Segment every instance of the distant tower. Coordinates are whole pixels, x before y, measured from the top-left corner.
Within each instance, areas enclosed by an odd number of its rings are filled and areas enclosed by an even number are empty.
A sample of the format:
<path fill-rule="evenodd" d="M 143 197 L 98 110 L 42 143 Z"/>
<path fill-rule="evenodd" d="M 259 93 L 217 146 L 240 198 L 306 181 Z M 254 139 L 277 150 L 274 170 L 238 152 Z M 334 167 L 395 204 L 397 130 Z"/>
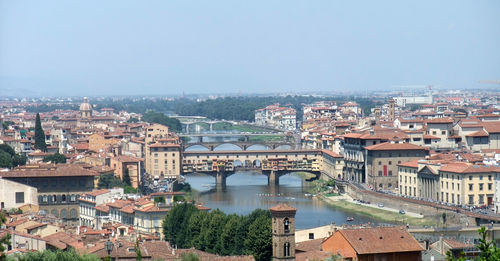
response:
<path fill-rule="evenodd" d="M 80 106 L 80 110 L 79 108 L 80 114 L 80 118 L 91 118 L 92 116 L 92 108 L 88 101 L 88 98 L 86 97 L 84 97 L 84 101 L 83 102 Z"/>
<path fill-rule="evenodd" d="M 380 125 L 380 123 L 381 109 L 379 108 L 375 108 L 374 113 L 375 111 L 375 125 Z"/>
<path fill-rule="evenodd" d="M 393 122 L 395 119 L 395 101 L 392 97 L 389 101 L 389 111 L 388 115 L 389 117 L 389 121 Z"/>
<path fill-rule="evenodd" d="M 297 209 L 290 206 L 285 203 L 281 203 L 271 208 L 270 209 L 272 220 L 272 232 L 273 254 L 273 260 L 295 260 L 295 216 Z"/>

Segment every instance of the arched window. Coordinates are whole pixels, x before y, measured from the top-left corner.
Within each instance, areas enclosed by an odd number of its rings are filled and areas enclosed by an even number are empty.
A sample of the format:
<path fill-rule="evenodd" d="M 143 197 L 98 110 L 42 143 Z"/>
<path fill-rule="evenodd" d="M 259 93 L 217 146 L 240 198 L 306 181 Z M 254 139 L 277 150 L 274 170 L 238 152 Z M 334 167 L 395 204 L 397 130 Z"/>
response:
<path fill-rule="evenodd" d="M 51 214 L 55 216 L 56 217 L 60 217 L 58 215 L 58 211 L 56 209 L 52 209 L 54 210 L 51 210 Z"/>
<path fill-rule="evenodd" d="M 290 223 L 288 218 L 285 218 L 284 221 L 284 231 L 285 233 L 289 233 L 290 231 Z"/>
<path fill-rule="evenodd" d="M 66 217 L 67 219 L 67 210 L 66 209 L 62 209 L 61 212 L 61 218 L 65 219 Z"/>
<path fill-rule="evenodd" d="M 66 203 L 66 195 L 63 194 L 62 197 L 62 201 L 61 199 L 62 203 Z"/>
<path fill-rule="evenodd" d="M 72 218 L 76 218 L 77 214 L 77 213 L 76 209 L 71 209 L 70 212 L 70 217 Z"/>
<path fill-rule="evenodd" d="M 57 201 L 57 196 L 56 195 L 52 195 L 52 202 L 56 203 Z"/>
<path fill-rule="evenodd" d="M 290 243 L 286 242 L 285 244 L 284 242 L 284 252 L 283 252 L 285 257 L 291 256 L 290 255 Z"/>

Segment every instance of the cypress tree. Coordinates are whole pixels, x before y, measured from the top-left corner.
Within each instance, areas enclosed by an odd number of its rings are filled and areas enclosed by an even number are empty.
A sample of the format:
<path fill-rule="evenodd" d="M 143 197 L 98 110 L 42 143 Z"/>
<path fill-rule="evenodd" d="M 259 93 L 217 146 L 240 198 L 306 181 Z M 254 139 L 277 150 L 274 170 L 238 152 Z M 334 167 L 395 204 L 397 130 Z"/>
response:
<path fill-rule="evenodd" d="M 39 113 L 36 114 L 35 129 L 35 149 L 40 149 L 40 150 L 45 152 L 46 150 L 45 135 L 41 125 L 41 122 Z"/>

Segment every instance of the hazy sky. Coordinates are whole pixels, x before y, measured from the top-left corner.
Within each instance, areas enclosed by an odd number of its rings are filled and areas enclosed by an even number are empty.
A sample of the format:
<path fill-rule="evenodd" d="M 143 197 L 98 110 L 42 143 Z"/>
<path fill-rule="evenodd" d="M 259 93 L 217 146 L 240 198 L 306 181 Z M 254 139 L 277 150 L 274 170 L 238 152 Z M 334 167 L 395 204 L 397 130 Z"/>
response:
<path fill-rule="evenodd" d="M 384 90 L 396 85 L 430 84 L 450 88 L 494 87 L 478 84 L 478 80 L 500 80 L 500 1 L 420 1 L 351 1 L 316 0 L 210 1 L 167 0 L 155 1 L 88 1 L 32 1 L 0 0 L 0 96 L 16 94 L 79 95 L 122 94 L 159 94 L 240 92 L 244 93 L 365 90 Z"/>

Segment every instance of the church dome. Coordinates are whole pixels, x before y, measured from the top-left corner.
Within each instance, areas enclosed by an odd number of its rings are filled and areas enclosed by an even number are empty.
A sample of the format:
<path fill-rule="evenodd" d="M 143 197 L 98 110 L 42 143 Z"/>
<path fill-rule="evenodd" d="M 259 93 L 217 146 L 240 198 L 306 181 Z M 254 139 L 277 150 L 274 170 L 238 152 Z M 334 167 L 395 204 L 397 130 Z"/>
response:
<path fill-rule="evenodd" d="M 84 101 L 80 106 L 80 111 L 90 111 L 92 110 L 91 106 L 88 102 L 88 98 L 86 97 L 84 97 Z"/>

